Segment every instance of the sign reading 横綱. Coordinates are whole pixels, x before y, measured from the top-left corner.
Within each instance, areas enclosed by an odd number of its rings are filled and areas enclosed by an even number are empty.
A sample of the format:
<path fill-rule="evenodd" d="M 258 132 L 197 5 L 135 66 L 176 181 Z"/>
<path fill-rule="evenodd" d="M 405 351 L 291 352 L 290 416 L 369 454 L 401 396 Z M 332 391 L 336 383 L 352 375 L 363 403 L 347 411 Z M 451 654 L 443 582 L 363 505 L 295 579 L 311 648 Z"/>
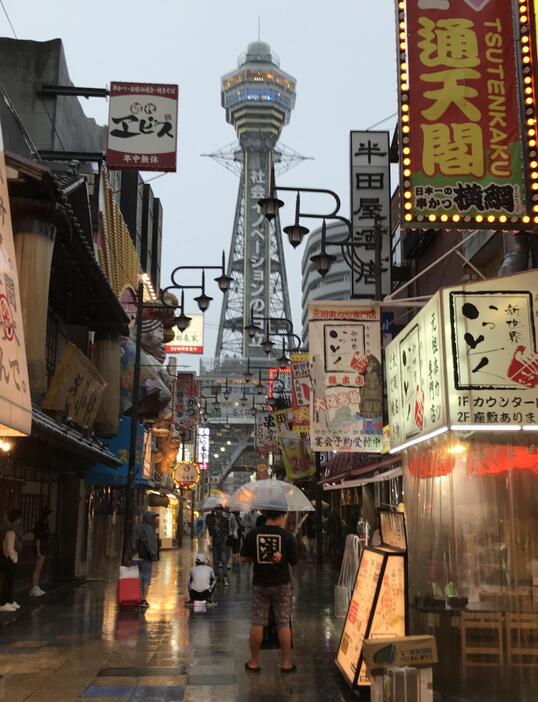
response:
<path fill-rule="evenodd" d="M 312 450 L 318 452 L 333 451 L 380 453 L 383 442 L 383 388 L 381 364 L 380 318 L 378 306 L 361 306 L 351 302 L 310 302 L 309 307 L 309 332 L 311 363 L 310 433 Z"/>
<path fill-rule="evenodd" d="M 521 228 L 528 224 L 533 213 L 526 172 L 528 164 L 536 159 L 534 77 L 532 62 L 534 36 L 529 31 L 527 0 L 521 0 L 519 5 L 508 0 L 405 0 L 399 13 L 400 81 L 400 152 L 402 168 L 402 222 L 411 227 L 431 226 L 431 222 L 440 221 L 445 226 L 460 226 L 466 222 L 493 228 L 508 222 L 512 228 Z M 521 104 L 523 98 L 527 125 L 535 128 L 528 130 L 521 120 Z M 520 95 L 518 87 L 521 71 L 524 75 L 525 95 Z"/>
<path fill-rule="evenodd" d="M 385 295 L 390 292 L 390 164 L 390 140 L 389 133 L 385 131 L 350 131 L 351 216 L 353 231 L 353 240 L 356 245 L 355 273 L 352 279 L 351 297 L 375 298 L 375 258 L 376 236 L 382 236 L 382 291 Z M 378 226 L 376 235 L 376 221 Z"/>
<path fill-rule="evenodd" d="M 169 84 L 145 84 L 122 82 L 112 82 L 110 86 L 109 107 L 108 145 L 106 158 L 107 168 L 121 170 L 156 171 L 176 171 L 178 86 Z"/>
<path fill-rule="evenodd" d="M 538 312 L 536 304 L 538 297 L 538 279 L 535 270 L 508 276 L 441 289 L 386 348 L 388 404 L 392 449 L 405 447 L 406 443 L 446 428 L 465 430 L 490 427 L 492 431 L 512 430 L 538 425 Z"/>
<path fill-rule="evenodd" d="M 386 348 L 385 353 L 386 371 L 390 426 L 390 442 L 392 447 L 400 445 L 416 437 L 446 426 L 446 403 L 444 399 L 444 368 L 442 358 L 442 331 L 440 299 L 437 294 L 426 304 L 414 318 Z"/>
<path fill-rule="evenodd" d="M 2 134 L 0 129 L 0 307 L 1 320 L 0 351 L 1 381 L 0 390 L 0 436 L 25 436 L 31 433 L 32 412 L 20 294 L 14 244 Z"/>
<path fill-rule="evenodd" d="M 191 321 L 187 329 L 183 332 L 179 330 L 177 326 L 174 327 L 174 339 L 170 342 L 164 344 L 164 351 L 168 354 L 178 354 L 182 353 L 193 354 L 203 354 L 204 342 L 204 314 L 190 314 Z"/>

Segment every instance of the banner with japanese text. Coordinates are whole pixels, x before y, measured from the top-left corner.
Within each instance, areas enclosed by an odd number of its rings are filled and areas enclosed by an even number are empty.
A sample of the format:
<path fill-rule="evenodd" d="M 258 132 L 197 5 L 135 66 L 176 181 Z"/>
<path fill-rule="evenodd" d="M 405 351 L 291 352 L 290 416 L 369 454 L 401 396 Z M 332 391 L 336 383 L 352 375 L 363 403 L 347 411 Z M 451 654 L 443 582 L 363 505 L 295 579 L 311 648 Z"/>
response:
<path fill-rule="evenodd" d="M 108 168 L 118 170 L 157 171 L 176 171 L 178 94 L 178 85 L 119 82 L 111 82 L 109 100 L 108 144 L 106 159 Z"/>
<path fill-rule="evenodd" d="M 175 391 L 174 416 L 174 421 L 175 429 L 181 433 L 187 430 L 191 430 L 198 425 L 199 417 L 200 393 L 201 392 L 200 383 L 195 377 L 193 373 L 185 372 L 179 372 L 177 375 Z"/>
<path fill-rule="evenodd" d="M 272 413 L 268 412 L 257 412 L 255 422 L 255 444 L 256 452 L 264 455 L 270 452 L 278 451 L 279 446 L 277 437 L 275 419 Z"/>
<path fill-rule="evenodd" d="M 42 404 L 43 409 L 60 411 L 73 422 L 82 428 L 92 427 L 100 407 L 107 382 L 90 359 L 71 342 L 67 342 L 63 353 L 57 366 Z"/>
<path fill-rule="evenodd" d="M 310 377 L 310 357 L 308 353 L 302 352 L 297 352 L 290 355 L 291 389 L 291 405 L 293 420 L 292 430 L 296 432 L 304 433 L 309 431 L 311 386 Z"/>
<path fill-rule="evenodd" d="M 2 133 L 0 128 L 0 254 L 0 305 L 2 324 L 2 336 L 0 340 L 0 354 L 2 374 L 2 382 L 0 386 L 0 436 L 26 436 L 31 434 L 32 410 L 23 323 L 32 324 L 31 318 L 23 320 L 23 310 L 21 304 L 19 282 L 14 243 Z M 26 314 L 31 315 L 33 310 L 28 310 Z"/>
<path fill-rule="evenodd" d="M 296 431 L 292 430 L 293 417 L 292 410 L 289 408 L 273 411 L 276 428 L 277 437 L 280 450 L 282 456 L 287 478 L 292 481 L 298 480 L 315 474 L 315 462 L 314 455 L 310 449 L 309 440 L 309 436 L 307 433 L 301 434 Z"/>
<path fill-rule="evenodd" d="M 164 351 L 168 354 L 203 354 L 204 348 L 204 315 L 192 313 L 188 315 L 192 320 L 186 330 L 180 331 L 176 325 L 174 328 L 174 339 L 170 342 L 164 344 Z"/>
<path fill-rule="evenodd" d="M 309 302 L 309 335 L 311 362 L 310 434 L 312 450 L 317 452 L 334 451 L 369 453 L 380 453 L 383 442 L 383 386 L 381 362 L 381 333 L 379 308 L 371 305 L 359 305 L 355 302 L 320 302 Z"/>
<path fill-rule="evenodd" d="M 529 223 L 533 212 L 527 181 L 527 167 L 536 157 L 535 130 L 527 130 L 521 119 L 522 96 L 519 90 L 519 75 L 524 73 L 526 125 L 535 126 L 534 76 L 531 69 L 532 41 L 525 11 L 527 0 L 521 0 L 519 15 L 512 0 L 458 0 L 427 2 L 405 0 L 399 12 L 400 80 L 400 152 L 402 168 L 403 222 L 409 226 L 429 226 L 435 221 L 461 227 L 463 222 L 473 222 L 473 226 L 491 226 L 509 222 L 517 228 Z"/>

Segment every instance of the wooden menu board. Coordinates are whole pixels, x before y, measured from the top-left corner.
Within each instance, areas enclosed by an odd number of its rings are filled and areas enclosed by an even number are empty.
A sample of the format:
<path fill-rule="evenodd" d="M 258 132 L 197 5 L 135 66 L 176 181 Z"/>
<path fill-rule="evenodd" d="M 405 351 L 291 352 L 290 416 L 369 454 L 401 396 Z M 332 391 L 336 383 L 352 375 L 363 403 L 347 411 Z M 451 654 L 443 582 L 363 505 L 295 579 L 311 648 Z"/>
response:
<path fill-rule="evenodd" d="M 363 641 L 367 638 L 404 636 L 406 632 L 406 617 L 405 554 L 401 552 L 397 553 L 379 548 L 367 548 L 363 550 L 337 653 L 336 664 L 351 687 L 370 684 L 363 661 L 362 650 Z"/>
<path fill-rule="evenodd" d="M 385 546 L 398 549 L 403 551 L 407 551 L 407 540 L 405 520 L 405 516 L 403 512 L 395 512 L 384 510 L 379 510 L 380 527 L 380 531 L 382 546 Z"/>

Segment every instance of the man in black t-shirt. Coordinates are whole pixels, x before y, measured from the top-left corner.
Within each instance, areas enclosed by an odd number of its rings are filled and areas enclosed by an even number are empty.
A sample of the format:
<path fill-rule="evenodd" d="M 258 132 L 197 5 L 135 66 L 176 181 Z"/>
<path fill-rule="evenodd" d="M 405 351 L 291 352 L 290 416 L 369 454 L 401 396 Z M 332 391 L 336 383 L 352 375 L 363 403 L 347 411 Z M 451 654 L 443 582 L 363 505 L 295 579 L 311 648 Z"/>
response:
<path fill-rule="evenodd" d="M 250 640 L 251 658 L 245 665 L 246 669 L 253 672 L 260 671 L 259 656 L 263 638 L 263 629 L 269 622 L 269 614 L 272 609 L 277 629 L 282 658 L 281 672 L 286 673 L 295 671 L 296 667 L 291 660 L 291 630 L 290 626 L 292 595 L 292 589 L 289 565 L 295 565 L 299 559 L 294 537 L 283 528 L 287 513 L 265 511 L 266 522 L 247 533 L 241 551 L 241 561 L 253 564 L 252 614 Z"/>

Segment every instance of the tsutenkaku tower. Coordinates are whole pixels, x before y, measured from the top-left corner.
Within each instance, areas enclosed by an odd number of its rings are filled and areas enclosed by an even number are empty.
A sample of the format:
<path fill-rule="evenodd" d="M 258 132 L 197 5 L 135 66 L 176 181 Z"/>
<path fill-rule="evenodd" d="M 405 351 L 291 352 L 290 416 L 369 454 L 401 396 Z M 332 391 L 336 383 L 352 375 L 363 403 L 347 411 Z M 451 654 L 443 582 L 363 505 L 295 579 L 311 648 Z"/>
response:
<path fill-rule="evenodd" d="M 240 57 L 238 68 L 222 78 L 222 104 L 225 109 L 227 122 L 234 126 L 239 140 L 240 150 L 236 156 L 241 165 L 241 172 L 227 272 L 234 280 L 233 288 L 224 295 L 220 319 L 216 351 L 216 358 L 235 356 L 266 357 L 260 346 L 263 334 L 250 339 L 243 329 L 249 323 L 251 310 L 259 316 L 291 319 L 291 315 L 280 224 L 278 216 L 270 224 L 259 211 L 258 200 L 268 196 L 275 159 L 275 147 L 284 125 L 288 123 L 295 101 L 295 80 L 280 69 L 278 60 L 268 44 L 259 41 L 249 44 L 246 54 Z M 279 339 L 274 339 L 277 348 Z"/>

